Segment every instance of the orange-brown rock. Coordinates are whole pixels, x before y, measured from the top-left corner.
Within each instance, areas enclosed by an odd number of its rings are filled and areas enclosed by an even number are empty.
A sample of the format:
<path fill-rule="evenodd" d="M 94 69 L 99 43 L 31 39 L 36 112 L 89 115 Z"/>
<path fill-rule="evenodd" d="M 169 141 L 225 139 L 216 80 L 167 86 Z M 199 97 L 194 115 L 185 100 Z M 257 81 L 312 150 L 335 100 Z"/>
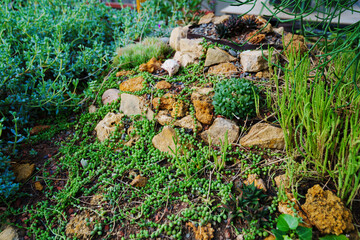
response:
<path fill-rule="evenodd" d="M 158 60 L 154 57 L 153 57 L 146 63 L 142 64 L 139 66 L 139 70 L 143 72 L 145 71 L 150 73 L 154 73 L 156 71 L 160 70 L 162 64 L 160 60 Z"/>
<path fill-rule="evenodd" d="M 120 86 L 120 90 L 123 91 L 132 92 L 141 91 L 144 87 L 145 80 L 144 80 L 142 76 L 137 77 L 133 78 L 132 78 L 121 83 Z"/>
<path fill-rule="evenodd" d="M 171 112 L 171 116 L 174 118 L 180 118 L 185 116 L 188 108 L 187 104 L 183 101 L 180 100 L 180 101 L 175 102 L 173 105 L 173 107 Z"/>
<path fill-rule="evenodd" d="M 175 102 L 175 96 L 172 94 L 168 93 L 166 94 L 160 98 L 154 98 L 152 101 L 153 106 L 155 109 L 166 110 L 172 110 Z"/>
<path fill-rule="evenodd" d="M 260 78 L 269 78 L 271 76 L 269 71 L 267 70 L 266 70 L 256 73 L 255 77 Z"/>
<path fill-rule="evenodd" d="M 302 207 L 312 224 L 315 225 L 322 234 L 333 234 L 338 235 L 354 230 L 354 226 L 352 222 L 352 215 L 350 211 L 345 207 L 340 198 L 335 195 L 335 194 L 328 190 L 324 191 L 319 185 L 315 185 L 315 186 L 309 189 L 306 195 L 306 202 Z"/>
<path fill-rule="evenodd" d="M 204 124 L 211 124 L 213 119 L 213 116 L 214 108 L 212 104 L 205 101 L 195 100 L 193 102 L 196 114 L 196 119 L 197 117 L 198 121 Z"/>
<path fill-rule="evenodd" d="M 42 191 L 43 189 L 43 188 L 42 184 L 38 181 L 34 183 L 34 186 L 37 191 Z"/>
<path fill-rule="evenodd" d="M 193 231 L 195 235 L 195 239 L 198 240 L 209 240 L 213 238 L 214 238 L 213 232 L 214 234 L 214 229 L 212 228 L 210 223 L 204 226 L 196 226 L 191 222 L 189 222 L 185 224 L 187 227 L 192 228 Z"/>
<path fill-rule="evenodd" d="M 265 38 L 265 34 L 258 33 L 258 31 L 256 30 L 252 32 L 251 32 L 247 35 L 247 39 L 250 43 L 254 44 L 258 44 L 262 42 Z"/>
<path fill-rule="evenodd" d="M 28 163 L 24 164 L 20 164 L 15 166 L 13 170 L 16 178 L 15 180 L 18 182 L 22 182 L 27 180 L 32 175 L 34 170 L 35 170 L 35 164 L 31 164 Z"/>
<path fill-rule="evenodd" d="M 160 89 L 167 89 L 171 88 L 172 85 L 168 82 L 164 80 L 163 81 L 159 81 L 155 86 L 155 88 Z"/>
<path fill-rule="evenodd" d="M 259 179 L 257 174 L 249 174 L 247 179 L 244 182 L 245 186 L 246 185 L 254 184 L 254 186 L 265 191 L 266 192 L 267 190 L 264 182 L 260 177 Z"/>
<path fill-rule="evenodd" d="M 116 73 L 116 77 L 118 77 L 130 75 L 134 74 L 134 71 L 126 70 L 122 70 Z"/>
<path fill-rule="evenodd" d="M 38 134 L 38 133 L 50 128 L 50 126 L 48 125 L 40 125 L 33 127 L 30 131 L 30 135 L 34 135 Z"/>
<path fill-rule="evenodd" d="M 217 65 L 216 65 L 209 68 L 208 73 L 208 74 L 221 75 L 229 76 L 238 72 L 238 70 L 234 64 L 230 63 L 222 63 Z"/>
<path fill-rule="evenodd" d="M 138 187 L 143 187 L 145 186 L 147 182 L 147 178 L 139 175 L 137 175 L 134 180 L 130 183 L 131 186 Z"/>
<path fill-rule="evenodd" d="M 289 33 L 284 37 L 284 45 L 287 54 L 298 54 L 303 55 L 304 53 L 308 51 L 308 49 L 305 43 L 305 40 L 303 36 Z"/>

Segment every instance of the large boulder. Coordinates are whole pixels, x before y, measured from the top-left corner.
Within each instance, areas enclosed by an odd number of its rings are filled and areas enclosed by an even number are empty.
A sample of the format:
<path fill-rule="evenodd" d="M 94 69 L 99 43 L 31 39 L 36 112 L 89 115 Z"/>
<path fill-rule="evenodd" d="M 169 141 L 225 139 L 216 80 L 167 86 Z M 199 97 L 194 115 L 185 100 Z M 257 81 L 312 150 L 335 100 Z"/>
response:
<path fill-rule="evenodd" d="M 345 207 L 340 198 L 335 195 L 335 194 L 328 190 L 324 191 L 319 185 L 315 185 L 315 186 L 309 189 L 306 195 L 306 202 L 302 205 L 302 209 L 304 210 L 312 224 L 315 225 L 322 234 L 332 234 L 339 235 L 354 230 L 354 226 L 352 222 L 352 215 L 349 209 L 345 208 Z"/>
<path fill-rule="evenodd" d="M 230 54 L 223 50 L 217 47 L 213 48 L 209 48 L 207 52 L 205 61 L 204 66 L 209 66 L 221 63 L 224 63 L 234 61 L 236 60 L 236 58 L 230 55 Z"/>
<path fill-rule="evenodd" d="M 228 143 L 229 144 L 235 143 L 239 135 L 239 127 L 232 121 L 227 119 L 221 118 L 216 118 L 214 122 L 210 128 L 200 134 L 201 138 L 208 144 L 209 144 L 209 137 L 211 140 L 213 145 L 220 145 L 222 141 L 223 144 L 224 142 L 226 133 L 227 133 Z"/>
<path fill-rule="evenodd" d="M 180 40 L 187 37 L 187 33 L 189 28 L 188 26 L 184 27 L 177 27 L 172 30 L 169 43 L 172 48 L 177 51 L 180 51 Z"/>
<path fill-rule="evenodd" d="M 258 123 L 251 127 L 251 128 L 248 134 L 242 138 L 241 137 L 240 144 L 245 147 L 257 146 L 262 148 L 266 148 L 283 150 L 285 146 L 284 134 L 282 129 L 277 127 L 275 127 L 267 123 Z"/>
<path fill-rule="evenodd" d="M 95 128 L 97 135 L 97 137 L 101 142 L 107 139 L 114 130 L 115 132 L 116 126 L 117 124 L 121 130 L 122 128 L 123 130 L 124 126 L 121 122 L 122 117 L 123 119 L 124 114 L 117 114 L 110 112 L 104 117 L 104 119 L 99 122 Z"/>
<path fill-rule="evenodd" d="M 269 56 L 269 51 L 267 50 L 262 51 L 260 50 L 256 50 L 254 51 L 245 51 L 240 54 L 240 57 L 241 63 L 243 67 L 243 71 L 248 72 L 256 72 L 268 69 L 268 62 L 267 60 Z M 271 60 L 274 64 L 276 59 L 276 55 L 274 52 Z"/>
<path fill-rule="evenodd" d="M 175 153 L 175 148 L 176 146 L 174 140 L 175 139 L 177 139 L 176 132 L 173 128 L 169 126 L 165 126 L 160 133 L 153 137 L 152 142 L 152 143 L 154 147 L 162 152 L 164 152 L 174 155 L 172 151 L 169 149 L 172 149 Z"/>

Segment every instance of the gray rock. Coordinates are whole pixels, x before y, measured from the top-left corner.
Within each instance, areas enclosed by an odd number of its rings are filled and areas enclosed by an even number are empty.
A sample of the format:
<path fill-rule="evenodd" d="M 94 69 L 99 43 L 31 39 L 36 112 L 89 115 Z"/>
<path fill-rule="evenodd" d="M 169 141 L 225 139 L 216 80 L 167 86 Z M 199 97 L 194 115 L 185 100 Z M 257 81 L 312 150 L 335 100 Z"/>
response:
<path fill-rule="evenodd" d="M 176 146 L 173 140 L 177 138 L 175 130 L 171 127 L 169 126 L 165 126 L 160 133 L 153 137 L 155 138 L 152 139 L 152 143 L 154 147 L 162 152 L 164 152 L 174 155 L 172 151 L 170 150 L 171 148 L 174 152 Z"/>
<path fill-rule="evenodd" d="M 234 56 L 232 57 L 237 57 L 238 53 L 237 55 L 237 52 L 231 49 L 229 51 L 230 55 Z"/>
<path fill-rule="evenodd" d="M 130 116 L 133 115 L 139 115 L 142 113 L 143 103 L 142 105 L 142 100 L 137 96 L 125 93 L 124 93 L 122 94 L 121 95 L 121 100 L 120 111 L 121 111 L 126 115 Z"/>
<path fill-rule="evenodd" d="M 228 137 L 228 143 L 230 144 L 234 143 L 237 139 L 239 135 L 239 127 L 232 121 L 227 119 L 221 118 L 216 118 L 214 122 L 211 127 L 207 130 L 200 134 L 201 138 L 208 144 L 209 144 L 209 136 L 211 140 L 213 145 L 220 145 L 220 139 L 222 143 L 224 143 L 225 135 L 227 131 Z"/>
<path fill-rule="evenodd" d="M 105 91 L 102 96 L 102 102 L 105 106 L 108 102 L 109 104 L 112 103 L 114 101 L 115 101 L 120 97 L 119 95 L 120 91 L 117 89 L 109 89 Z"/>
<path fill-rule="evenodd" d="M 214 49 L 210 48 L 211 49 L 208 49 L 206 57 L 204 66 L 210 66 L 216 64 L 229 62 L 234 61 L 237 59 L 235 58 L 225 51 L 220 49 L 220 48 L 215 47 Z"/>
<path fill-rule="evenodd" d="M 198 63 L 198 58 L 196 54 L 189 52 L 183 52 L 177 51 L 175 54 L 173 59 L 178 61 L 182 67 L 186 67 L 192 64 Z"/>
<path fill-rule="evenodd" d="M 266 148 L 283 150 L 285 146 L 284 134 L 282 129 L 277 127 L 275 127 L 267 123 L 258 123 L 251 127 L 251 128 L 248 134 L 242 138 L 241 137 L 240 143 L 241 145 L 246 147 L 257 146 L 262 148 Z"/>
<path fill-rule="evenodd" d="M 188 26 L 185 27 L 177 27 L 172 30 L 170 38 L 169 43 L 172 48 L 177 51 L 180 51 L 180 39 L 187 38 Z"/>
<path fill-rule="evenodd" d="M 262 50 L 258 50 L 254 51 L 247 51 L 243 52 L 240 54 L 241 64 L 243 67 L 243 71 L 248 72 L 257 72 L 263 70 L 268 69 L 268 62 L 266 59 L 268 58 L 269 54 L 268 50 L 260 51 Z M 276 55 L 274 52 L 271 60 L 274 64 L 276 59 Z"/>
<path fill-rule="evenodd" d="M 200 131 L 202 130 L 202 126 L 198 121 L 195 126 L 195 122 L 193 118 L 189 115 L 188 115 L 179 120 L 175 121 L 174 126 L 177 126 L 183 128 L 192 129 L 194 132 L 196 128 L 199 132 Z"/>
<path fill-rule="evenodd" d="M 183 52 L 193 53 L 198 59 L 203 53 L 203 47 L 201 44 L 203 40 L 201 39 L 187 39 L 183 38 L 185 39 L 180 39 L 180 51 Z"/>
<path fill-rule="evenodd" d="M 6 225 L 2 231 L 1 233 L 0 231 L 0 240 L 18 240 L 19 238 L 16 228 L 12 226 L 8 225 Z"/>
<path fill-rule="evenodd" d="M 95 128 L 95 130 L 97 133 L 97 137 L 101 142 L 108 138 L 111 133 L 116 130 L 116 125 L 119 125 L 120 129 L 123 129 L 123 124 L 121 124 L 121 119 L 122 119 L 124 115 L 122 114 L 117 114 L 110 112 L 104 117 L 104 119 L 99 122 Z"/>

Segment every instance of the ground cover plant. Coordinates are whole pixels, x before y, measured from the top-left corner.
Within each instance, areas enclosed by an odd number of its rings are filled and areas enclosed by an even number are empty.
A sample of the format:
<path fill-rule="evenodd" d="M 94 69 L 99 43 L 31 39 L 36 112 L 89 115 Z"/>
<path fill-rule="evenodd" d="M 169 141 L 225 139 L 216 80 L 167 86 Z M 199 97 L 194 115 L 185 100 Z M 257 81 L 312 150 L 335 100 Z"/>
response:
<path fill-rule="evenodd" d="M 72 90 L 80 97 L 76 101 L 85 98 L 74 113 L 57 115 L 58 119 L 48 118 L 38 123 L 52 125 L 43 132 L 25 137 L 19 130 L 21 119 L 17 117 L 16 112 L 10 113 L 13 117 L 12 141 L 2 142 L 13 162 L 31 159 L 35 166 L 34 174 L 19 184 L 13 184 L 14 177 L 9 170 L 9 157 L 0 153 L 4 165 L 0 165 L 2 176 L 0 183 L 1 198 L 0 207 L 0 221 L 23 229 L 23 239 L 230 239 L 238 237 L 244 239 L 263 239 L 273 233 L 278 239 L 312 239 L 348 239 L 349 235 L 332 235 L 320 234 L 318 230 L 305 227 L 306 219 L 299 214 L 299 203 L 303 203 L 307 188 L 317 183 L 328 184 L 356 214 L 359 185 L 359 132 L 357 127 L 359 115 L 359 97 L 353 83 L 358 81 L 358 65 L 351 65 L 344 73 L 343 62 L 352 63 L 357 54 L 343 52 L 337 60 L 327 65 L 323 72 L 314 70 L 320 58 L 309 54 L 304 57 L 293 51 L 280 53 L 285 62 L 270 64 L 271 79 L 259 78 L 240 72 L 231 78 L 221 75 L 206 74 L 204 54 L 196 64 L 181 68 L 177 74 L 170 76 L 163 70 L 159 69 L 152 73 L 141 70 L 139 65 L 154 57 L 160 58 L 166 48 L 161 40 L 148 39 L 151 49 L 146 51 L 146 58 L 133 57 L 134 54 L 119 54 L 119 62 L 101 65 L 101 72 L 88 75 L 85 92 Z M 212 103 L 215 109 L 215 121 L 232 119 L 243 135 L 256 123 L 281 124 L 285 137 L 286 152 L 242 145 L 228 141 L 229 131 L 214 145 L 215 139 L 208 137 L 205 141 L 196 125 L 198 119 L 191 95 L 196 92 L 196 88 L 215 88 Z M 121 90 L 119 94 L 128 94 L 143 100 L 148 108 L 146 113 L 130 116 L 123 115 L 120 109 L 123 96 L 109 104 L 103 104 L 102 94 L 109 89 L 122 89 L 122 84 L 133 79 L 142 79 L 140 91 Z M 172 139 L 175 147 L 161 151 L 154 146 L 153 138 L 169 128 L 147 114 L 151 111 L 160 114 L 163 97 L 171 102 L 174 112 L 167 114 L 174 132 Z M 145 39 L 149 18 L 139 21 L 140 31 L 130 29 L 133 19 L 121 21 L 121 30 L 115 30 L 123 38 L 114 40 L 124 51 L 128 48 L 143 49 L 143 42 L 128 46 L 135 39 Z M 112 129 L 108 138 L 99 139 L 97 125 L 110 114 L 118 121 L 105 126 Z M 176 126 L 181 106 L 187 106 L 187 111 L 195 127 L 191 128 Z M 112 15 L 123 14 L 127 16 L 143 16 L 130 9 L 125 9 Z M 283 202 L 293 215 L 279 215 L 278 209 Z M 274 177 L 283 173 L 287 176 L 276 188 Z M 171 85 L 170 90 L 154 87 L 163 80 Z M 153 2 L 143 5 L 145 14 Z M 204 132 L 211 128 L 212 124 L 203 124 Z M 106 55 L 112 58 L 115 54 L 115 42 L 111 54 Z M 211 43 L 203 42 L 202 46 L 211 47 Z M 276 50 L 270 49 L 269 60 Z M 58 9 L 69 10 L 62 4 Z M 126 66 L 130 61 L 133 65 Z"/>

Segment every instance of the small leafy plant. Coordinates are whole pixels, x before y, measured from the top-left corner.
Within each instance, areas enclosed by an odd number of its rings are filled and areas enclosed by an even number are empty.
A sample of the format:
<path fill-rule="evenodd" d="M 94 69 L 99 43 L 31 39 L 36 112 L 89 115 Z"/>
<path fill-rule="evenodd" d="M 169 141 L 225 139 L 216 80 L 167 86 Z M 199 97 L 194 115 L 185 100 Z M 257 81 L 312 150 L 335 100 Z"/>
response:
<path fill-rule="evenodd" d="M 272 230 L 272 231 L 275 236 L 277 240 L 288 240 L 293 239 L 297 236 L 298 236 L 300 240 L 311 240 L 312 238 L 312 229 L 310 228 L 304 227 L 299 225 L 300 222 L 298 218 L 292 216 L 287 214 L 282 214 L 278 217 L 277 222 L 277 228 Z"/>
<path fill-rule="evenodd" d="M 216 114 L 219 114 L 231 119 L 235 117 L 238 119 L 243 119 L 247 117 L 247 116 L 252 117 L 256 113 L 255 100 L 258 94 L 258 89 L 250 82 L 244 79 L 240 79 L 232 78 L 233 79 L 225 80 L 220 82 L 216 85 L 214 90 L 215 94 L 213 98 L 213 103 Z"/>

